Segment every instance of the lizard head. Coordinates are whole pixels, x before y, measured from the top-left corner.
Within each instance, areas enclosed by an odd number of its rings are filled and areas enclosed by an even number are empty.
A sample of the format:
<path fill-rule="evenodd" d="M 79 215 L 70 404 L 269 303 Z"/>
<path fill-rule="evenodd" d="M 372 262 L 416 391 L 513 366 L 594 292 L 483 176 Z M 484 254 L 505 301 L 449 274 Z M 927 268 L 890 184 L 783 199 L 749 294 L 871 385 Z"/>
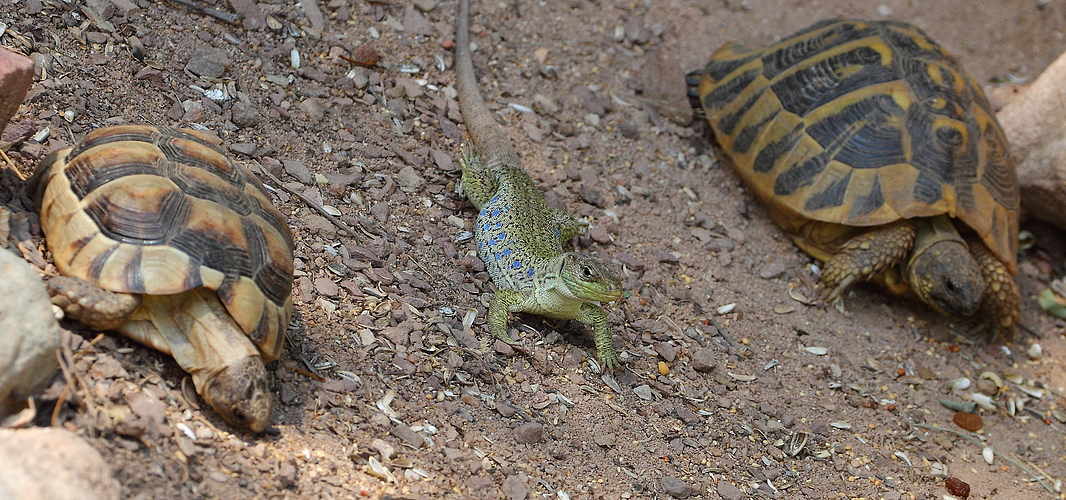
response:
<path fill-rule="evenodd" d="M 567 287 L 575 296 L 588 300 L 603 302 L 611 302 L 622 297 L 622 288 L 619 271 L 615 265 L 595 255 L 581 252 L 569 252 L 564 255 L 560 276 Z"/>

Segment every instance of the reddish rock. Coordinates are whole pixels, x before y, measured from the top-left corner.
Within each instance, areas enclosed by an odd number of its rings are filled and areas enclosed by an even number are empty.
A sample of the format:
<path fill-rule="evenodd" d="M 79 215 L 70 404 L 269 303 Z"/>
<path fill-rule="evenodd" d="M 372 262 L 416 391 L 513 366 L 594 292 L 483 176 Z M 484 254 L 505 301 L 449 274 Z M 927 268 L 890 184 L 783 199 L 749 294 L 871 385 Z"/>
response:
<path fill-rule="evenodd" d="M 953 422 L 959 427 L 972 432 L 975 432 L 979 430 L 983 427 L 983 420 L 981 416 L 976 414 L 965 412 L 957 412 L 953 418 Z"/>
<path fill-rule="evenodd" d="M 33 81 L 33 60 L 4 48 L 0 46 L 0 132 L 4 128 L 9 120 L 13 116 L 24 99 Z"/>

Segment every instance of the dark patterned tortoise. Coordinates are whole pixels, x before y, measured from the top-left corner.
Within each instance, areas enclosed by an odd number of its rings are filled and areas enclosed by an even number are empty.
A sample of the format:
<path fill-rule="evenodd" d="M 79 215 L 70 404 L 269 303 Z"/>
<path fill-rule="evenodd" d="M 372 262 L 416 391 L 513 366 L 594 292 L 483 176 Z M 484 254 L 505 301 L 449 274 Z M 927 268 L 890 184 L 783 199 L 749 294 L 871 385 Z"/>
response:
<path fill-rule="evenodd" d="M 825 20 L 765 48 L 752 49 L 729 43 L 717 50 L 699 78 L 699 99 L 722 150 L 730 157 L 736 171 L 798 246 L 824 263 L 822 297 L 835 301 L 851 284 L 874 278 L 896 294 L 911 293 L 949 317 L 964 318 L 979 313 L 997 332 L 1010 334 L 1019 319 L 1019 294 L 1012 275 L 1016 272 L 1019 196 L 1015 168 L 1003 133 L 981 88 L 962 71 L 955 58 L 918 28 L 896 21 Z"/>
<path fill-rule="evenodd" d="M 193 130 L 131 125 L 105 128 L 90 132 L 79 145 L 50 154 L 39 166 L 29 184 L 55 266 L 62 275 L 47 282 L 54 301 L 72 318 L 98 330 L 116 330 L 132 339 L 169 354 L 190 374 L 198 392 L 226 421 L 258 432 L 268 426 L 271 401 L 264 362 L 278 358 L 292 310 L 293 238 L 282 214 L 274 207 L 262 183 L 244 167 L 229 159 L 212 136 Z"/>

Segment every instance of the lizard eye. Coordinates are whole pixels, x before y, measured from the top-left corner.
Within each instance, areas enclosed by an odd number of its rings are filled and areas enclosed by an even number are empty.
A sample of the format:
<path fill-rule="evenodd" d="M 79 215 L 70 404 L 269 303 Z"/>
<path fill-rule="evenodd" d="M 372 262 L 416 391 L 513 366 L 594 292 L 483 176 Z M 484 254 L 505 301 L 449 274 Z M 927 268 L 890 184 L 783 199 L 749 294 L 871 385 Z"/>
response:
<path fill-rule="evenodd" d="M 593 275 L 593 270 L 588 266 L 583 266 L 582 269 L 582 274 L 584 278 L 591 278 Z"/>

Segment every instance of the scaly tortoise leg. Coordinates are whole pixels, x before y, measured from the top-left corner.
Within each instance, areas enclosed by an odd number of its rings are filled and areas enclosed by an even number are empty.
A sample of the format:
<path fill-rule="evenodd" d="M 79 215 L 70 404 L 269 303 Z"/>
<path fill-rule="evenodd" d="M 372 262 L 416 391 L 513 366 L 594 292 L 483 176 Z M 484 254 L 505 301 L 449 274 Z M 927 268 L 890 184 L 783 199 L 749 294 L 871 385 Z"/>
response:
<path fill-rule="evenodd" d="M 901 261 L 911 249 L 916 235 L 916 230 L 910 222 L 904 220 L 871 229 L 852 238 L 840 246 L 838 252 L 825 263 L 821 279 L 824 289 L 822 295 L 827 302 L 833 302 L 852 284 L 867 280 Z"/>
<path fill-rule="evenodd" d="M 1020 294 L 1015 280 L 1006 267 L 987 247 L 983 242 L 976 238 L 972 237 L 966 239 L 970 250 L 978 264 L 982 276 L 987 286 L 980 305 L 979 312 L 982 320 L 989 322 L 993 326 L 995 339 L 1001 336 L 1009 339 L 1013 336 L 1015 326 L 1020 322 Z"/>
<path fill-rule="evenodd" d="M 68 318 L 75 320 L 95 330 L 114 330 L 124 323 L 141 304 L 141 296 L 107 291 L 78 278 L 57 275 L 46 282 L 46 287 L 53 303 L 62 309 Z"/>

